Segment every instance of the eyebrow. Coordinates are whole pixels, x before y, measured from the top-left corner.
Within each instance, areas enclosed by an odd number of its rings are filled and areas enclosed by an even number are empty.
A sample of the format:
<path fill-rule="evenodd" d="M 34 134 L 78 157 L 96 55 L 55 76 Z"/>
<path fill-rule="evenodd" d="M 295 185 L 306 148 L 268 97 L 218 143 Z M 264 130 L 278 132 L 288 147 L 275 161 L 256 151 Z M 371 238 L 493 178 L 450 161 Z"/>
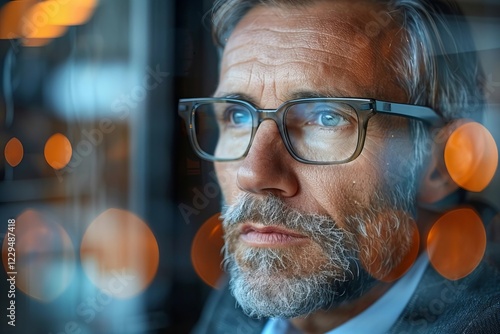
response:
<path fill-rule="evenodd" d="M 288 100 L 296 99 L 309 98 L 327 98 L 344 97 L 348 97 L 348 94 L 345 94 L 335 89 L 330 89 L 322 92 L 314 91 L 299 91 L 293 92 L 287 95 Z"/>
<path fill-rule="evenodd" d="M 298 99 L 313 98 L 325 98 L 346 97 L 350 97 L 349 94 L 344 94 L 337 90 L 331 90 L 323 92 L 313 91 L 303 90 L 305 91 L 297 91 L 287 94 L 285 100 L 281 102 Z M 253 97 L 247 94 L 239 92 L 233 92 L 231 93 L 224 93 L 215 95 L 212 97 L 229 98 L 238 99 L 246 101 L 251 103 L 257 107 L 257 100 Z"/>
<path fill-rule="evenodd" d="M 220 98 L 227 98 L 243 100 L 252 103 L 253 105 L 257 105 L 257 103 L 256 99 L 245 93 L 234 92 L 232 93 L 226 93 L 214 95 L 213 97 Z"/>

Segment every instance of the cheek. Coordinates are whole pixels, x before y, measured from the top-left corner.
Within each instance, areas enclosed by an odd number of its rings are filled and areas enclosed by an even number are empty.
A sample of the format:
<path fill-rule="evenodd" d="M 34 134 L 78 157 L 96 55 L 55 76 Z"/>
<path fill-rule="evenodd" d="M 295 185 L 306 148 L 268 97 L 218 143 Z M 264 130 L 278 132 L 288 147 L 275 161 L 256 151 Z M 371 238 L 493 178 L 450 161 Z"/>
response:
<path fill-rule="evenodd" d="M 347 215 L 351 215 L 368 206 L 372 200 L 372 194 L 376 191 L 379 184 L 377 173 L 372 162 L 361 156 L 354 161 L 350 163 L 342 165 L 320 167 L 316 166 L 316 171 L 303 178 L 305 184 L 310 194 L 310 197 L 315 198 L 324 210 L 324 213 L 328 213 L 334 219 L 340 223 L 344 221 Z"/>
<path fill-rule="evenodd" d="M 367 135 L 369 136 L 365 145 L 365 149 L 370 158 L 375 163 L 373 167 L 380 171 L 380 178 L 384 185 L 394 185 L 399 183 L 410 177 L 410 170 L 415 163 L 414 158 L 414 153 L 413 142 L 410 135 L 408 120 L 397 117 L 387 118 L 382 122 L 373 122 L 371 129 Z"/>
<path fill-rule="evenodd" d="M 382 194 L 390 194 L 396 185 L 406 187 L 413 170 L 414 161 L 412 151 L 412 143 L 407 133 L 395 133 L 393 136 L 390 131 L 386 131 L 384 137 L 378 137 L 367 138 L 362 153 L 353 163 L 352 169 L 346 176 L 350 192 L 352 195 L 353 205 L 359 204 L 364 207 L 374 201 L 373 195 L 376 191 Z"/>
<path fill-rule="evenodd" d="M 410 267 L 415 259 L 419 249 L 419 238 L 418 231 L 414 222 L 408 214 L 399 210 L 397 211 L 386 209 L 371 217 L 365 217 L 364 221 L 354 228 L 359 251 L 359 259 L 364 269 L 374 277 L 380 280 L 386 281 L 390 281 L 397 278 Z"/>

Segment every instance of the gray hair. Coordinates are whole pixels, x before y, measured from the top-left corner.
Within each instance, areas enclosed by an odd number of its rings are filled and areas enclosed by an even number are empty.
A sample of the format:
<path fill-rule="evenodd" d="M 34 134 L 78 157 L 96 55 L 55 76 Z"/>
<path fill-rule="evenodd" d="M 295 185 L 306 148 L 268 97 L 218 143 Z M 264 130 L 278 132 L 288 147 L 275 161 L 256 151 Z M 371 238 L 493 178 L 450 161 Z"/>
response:
<path fill-rule="evenodd" d="M 387 8 L 387 13 L 393 21 L 400 25 L 405 34 L 406 44 L 394 66 L 395 72 L 400 74 L 399 79 L 400 83 L 407 93 L 409 103 L 431 107 L 447 121 L 460 118 L 477 118 L 481 116 L 484 102 L 483 85 L 483 75 L 479 64 L 470 30 L 463 14 L 455 2 L 446 0 L 371 0 L 375 3 L 383 5 Z M 214 41 L 221 52 L 224 48 L 227 39 L 236 25 L 249 10 L 260 5 L 298 7 L 310 5 L 317 0 L 216 0 L 212 13 Z M 421 122 L 411 120 L 410 125 L 411 134 L 414 140 L 415 150 L 414 162 L 422 166 L 430 152 L 429 147 L 431 136 Z"/>

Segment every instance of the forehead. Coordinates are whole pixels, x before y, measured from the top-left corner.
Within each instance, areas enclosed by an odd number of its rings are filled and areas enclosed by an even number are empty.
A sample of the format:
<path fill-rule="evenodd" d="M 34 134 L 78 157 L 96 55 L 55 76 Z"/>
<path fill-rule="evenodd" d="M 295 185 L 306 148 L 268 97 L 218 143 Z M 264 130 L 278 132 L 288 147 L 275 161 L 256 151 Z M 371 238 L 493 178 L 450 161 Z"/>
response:
<path fill-rule="evenodd" d="M 330 39 L 330 37 L 340 35 L 355 36 L 359 40 L 366 38 L 365 43 L 371 38 L 377 38 L 379 34 L 373 34 L 366 36 L 366 28 L 373 24 L 373 20 L 380 20 L 385 8 L 370 1 L 361 1 L 333 0 L 331 1 L 313 1 L 306 5 L 296 6 L 286 5 L 276 6 L 262 5 L 254 7 L 243 17 L 235 28 L 230 39 L 239 38 L 259 39 L 265 32 L 290 33 L 295 37 L 305 36 L 309 38 L 313 37 L 312 43 Z M 388 22 L 382 25 L 387 26 Z"/>
<path fill-rule="evenodd" d="M 297 91 L 313 91 L 323 95 L 370 97 L 383 98 L 378 87 L 387 86 L 386 81 L 394 81 L 391 64 L 399 44 L 395 42 L 399 35 L 397 25 L 389 19 L 384 8 L 369 2 L 344 1 L 323 1 L 300 7 L 277 7 L 259 6 L 252 9 L 237 25 L 226 44 L 221 65 L 219 92 L 250 89 L 260 87 L 263 91 L 274 85 L 275 95 L 282 100 L 286 100 Z"/>

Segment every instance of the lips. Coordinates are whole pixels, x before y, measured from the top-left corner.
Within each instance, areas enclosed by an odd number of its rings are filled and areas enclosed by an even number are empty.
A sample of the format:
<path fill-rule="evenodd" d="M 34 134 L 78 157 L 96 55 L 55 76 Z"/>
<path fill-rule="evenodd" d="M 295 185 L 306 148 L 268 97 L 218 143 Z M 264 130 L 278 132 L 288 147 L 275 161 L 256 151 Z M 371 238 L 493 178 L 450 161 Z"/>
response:
<path fill-rule="evenodd" d="M 240 239 L 251 246 L 264 247 L 274 247 L 294 245 L 295 244 L 305 242 L 308 238 L 305 236 L 281 227 L 273 226 L 260 226 L 252 224 L 244 224 L 241 229 Z"/>

